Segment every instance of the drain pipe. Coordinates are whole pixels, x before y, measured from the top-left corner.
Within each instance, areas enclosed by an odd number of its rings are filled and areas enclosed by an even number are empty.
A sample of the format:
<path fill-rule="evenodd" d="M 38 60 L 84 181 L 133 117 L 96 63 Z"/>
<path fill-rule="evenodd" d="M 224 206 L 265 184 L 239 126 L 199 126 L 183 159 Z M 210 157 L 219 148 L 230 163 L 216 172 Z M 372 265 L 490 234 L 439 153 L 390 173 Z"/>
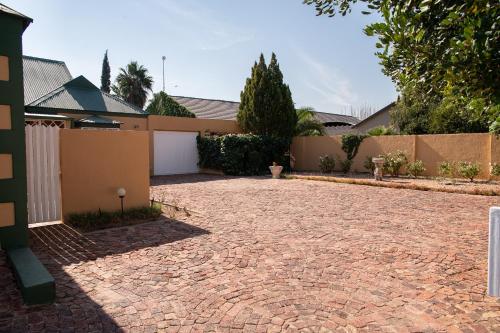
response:
<path fill-rule="evenodd" d="M 500 207 L 490 207 L 489 232 L 489 242 L 488 265 L 488 296 L 500 297 Z"/>

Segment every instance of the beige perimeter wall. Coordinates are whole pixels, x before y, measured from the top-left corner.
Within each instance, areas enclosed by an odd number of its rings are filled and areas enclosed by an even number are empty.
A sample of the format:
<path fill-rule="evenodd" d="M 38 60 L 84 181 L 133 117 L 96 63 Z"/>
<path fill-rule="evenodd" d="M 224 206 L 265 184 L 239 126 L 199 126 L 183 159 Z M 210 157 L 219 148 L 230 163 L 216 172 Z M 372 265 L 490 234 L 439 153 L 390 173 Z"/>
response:
<path fill-rule="evenodd" d="M 500 139 L 486 133 L 479 134 L 424 135 L 367 137 L 362 143 L 353 164 L 352 171 L 366 172 L 363 163 L 368 156 L 372 157 L 398 150 L 405 151 L 409 161 L 422 160 L 427 168 L 426 175 L 431 176 L 438 176 L 438 165 L 444 161 L 472 161 L 481 163 L 480 178 L 489 178 L 489 169 L 490 163 L 500 163 Z M 302 171 L 319 171 L 319 157 L 323 155 L 331 155 L 345 160 L 345 154 L 341 149 L 341 136 L 334 136 L 330 137 L 298 137 L 294 138 L 291 149 L 292 153 L 296 159 L 295 169 Z M 337 169 L 340 169 L 337 162 Z"/>
<path fill-rule="evenodd" d="M 68 214 L 94 211 L 115 211 L 120 209 L 120 201 L 116 193 L 119 187 L 125 188 L 127 192 L 124 202 L 125 208 L 140 207 L 149 205 L 149 137 L 147 131 L 117 131 L 95 130 L 61 129 L 60 134 L 60 149 L 61 171 L 62 213 L 64 219 Z"/>

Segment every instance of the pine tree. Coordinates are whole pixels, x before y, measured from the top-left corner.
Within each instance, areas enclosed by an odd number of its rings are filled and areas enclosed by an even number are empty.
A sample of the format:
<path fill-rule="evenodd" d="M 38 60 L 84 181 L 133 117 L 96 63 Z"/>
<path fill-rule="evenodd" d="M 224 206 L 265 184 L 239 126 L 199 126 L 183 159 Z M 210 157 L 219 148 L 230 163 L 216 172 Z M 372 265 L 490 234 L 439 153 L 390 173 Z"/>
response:
<path fill-rule="evenodd" d="M 110 74 L 110 68 L 108 58 L 108 50 L 106 50 L 103 61 L 102 65 L 101 84 L 101 91 L 108 93 L 110 93 L 111 82 L 110 79 L 111 75 Z"/>
<path fill-rule="evenodd" d="M 267 66 L 263 55 L 260 56 L 259 62 L 254 64 L 250 78 L 247 78 L 245 87 L 241 94 L 241 100 L 240 107 L 237 118 L 240 126 L 244 131 L 256 134 L 290 139 L 293 135 L 294 129 L 297 122 L 297 117 L 289 87 L 283 81 L 283 76 L 280 69 L 275 54 L 273 53 L 269 66 Z"/>

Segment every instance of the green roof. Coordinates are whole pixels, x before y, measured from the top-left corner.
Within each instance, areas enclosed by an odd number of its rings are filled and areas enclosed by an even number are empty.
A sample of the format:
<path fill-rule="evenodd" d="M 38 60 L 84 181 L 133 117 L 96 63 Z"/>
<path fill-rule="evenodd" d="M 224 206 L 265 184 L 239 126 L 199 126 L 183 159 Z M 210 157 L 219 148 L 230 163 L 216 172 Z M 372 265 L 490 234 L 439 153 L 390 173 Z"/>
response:
<path fill-rule="evenodd" d="M 103 92 L 83 76 L 80 76 L 68 82 L 58 88 L 35 100 L 28 104 L 27 107 L 43 108 L 61 110 L 81 111 L 85 114 L 85 111 L 98 112 L 123 113 L 128 114 L 148 114 L 139 108 L 126 102 L 115 96 Z"/>

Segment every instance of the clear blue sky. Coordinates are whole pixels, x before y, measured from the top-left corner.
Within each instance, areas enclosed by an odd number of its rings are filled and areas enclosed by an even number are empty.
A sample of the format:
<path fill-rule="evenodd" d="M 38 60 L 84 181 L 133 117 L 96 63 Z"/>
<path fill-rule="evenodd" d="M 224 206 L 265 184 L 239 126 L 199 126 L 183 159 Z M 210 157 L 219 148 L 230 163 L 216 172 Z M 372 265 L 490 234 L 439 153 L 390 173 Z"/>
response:
<path fill-rule="evenodd" d="M 108 48 L 113 81 L 119 69 L 134 59 L 148 68 L 155 81 L 154 92 L 162 89 L 162 55 L 166 56 L 166 89 L 168 94 L 218 99 L 238 100 L 246 78 L 250 73 L 250 68 L 262 51 L 268 60 L 273 50 L 277 55 L 285 80 L 290 86 L 296 106 L 311 106 L 322 112 L 343 112 L 349 104 L 355 107 L 367 104 L 379 108 L 393 101 L 397 95 L 393 83 L 381 73 L 381 68 L 375 55 L 375 39 L 364 35 L 361 28 L 378 17 L 373 15 L 367 16 L 357 12 L 345 17 L 316 17 L 314 7 L 303 5 L 301 0 L 255 0 L 249 1 L 209 0 L 79 1 L 55 0 L 2 0 L 5 4 L 33 18 L 34 22 L 24 34 L 24 54 L 65 61 L 73 76 L 83 75 L 99 86 L 103 53 Z"/>

